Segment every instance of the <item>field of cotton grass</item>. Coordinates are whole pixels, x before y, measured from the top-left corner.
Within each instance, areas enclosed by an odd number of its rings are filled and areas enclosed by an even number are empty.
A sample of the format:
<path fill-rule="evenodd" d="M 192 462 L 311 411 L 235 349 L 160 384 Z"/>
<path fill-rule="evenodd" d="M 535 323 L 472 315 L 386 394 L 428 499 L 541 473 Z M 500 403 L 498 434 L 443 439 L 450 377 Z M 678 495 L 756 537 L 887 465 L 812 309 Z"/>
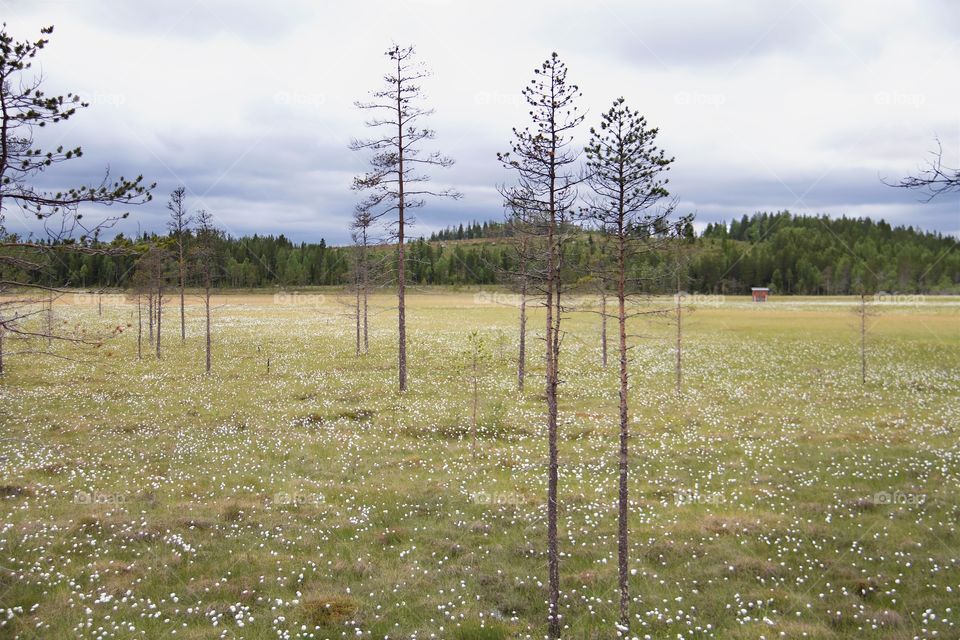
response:
<path fill-rule="evenodd" d="M 7 341 L 6 373 L 0 382 L 0 638 L 356 638 L 492 640 L 546 635 L 545 438 L 542 399 L 542 315 L 531 318 L 527 391 L 515 392 L 516 310 L 506 293 L 436 291 L 415 292 L 408 300 L 411 391 L 396 394 L 395 312 L 389 294 L 375 296 L 369 356 L 355 357 L 349 306 L 332 292 L 216 297 L 213 376 L 203 376 L 202 305 L 190 298 L 187 343 L 181 344 L 173 297 L 165 315 L 162 361 L 144 344 L 144 360 L 136 360 L 135 306 L 107 296 L 101 317 L 89 296 L 66 296 L 55 307 L 56 321 L 94 331 L 125 330 L 96 349 L 54 343 L 51 356 L 22 353 L 29 345 Z M 640 638 L 956 638 L 960 636 L 960 304 L 957 298 L 874 299 L 868 323 L 868 381 L 859 382 L 859 324 L 853 299 L 775 299 L 760 305 L 741 298 L 694 298 L 684 321 L 684 391 L 674 395 L 674 328 L 669 317 L 636 318 L 632 326 L 631 635 Z M 615 638 L 618 603 L 616 569 L 617 386 L 612 323 L 609 368 L 601 368 L 599 318 L 582 298 L 566 321 L 562 359 L 560 507 L 562 606 L 566 638 Z M 487 351 L 480 368 L 479 438 L 471 439 L 470 333 L 480 333 Z M 640 304 L 669 307 L 667 298 Z"/>

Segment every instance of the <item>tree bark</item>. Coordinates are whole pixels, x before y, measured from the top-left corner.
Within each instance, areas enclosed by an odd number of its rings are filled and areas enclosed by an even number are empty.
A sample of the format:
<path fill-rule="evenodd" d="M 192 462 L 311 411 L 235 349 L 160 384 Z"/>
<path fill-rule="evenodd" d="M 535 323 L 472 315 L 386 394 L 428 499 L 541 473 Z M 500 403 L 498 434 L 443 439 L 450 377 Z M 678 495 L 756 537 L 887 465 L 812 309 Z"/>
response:
<path fill-rule="evenodd" d="M 138 330 L 137 339 L 137 354 L 138 360 L 142 360 L 142 340 L 143 330 L 142 315 L 141 294 L 137 293 Z"/>
<path fill-rule="evenodd" d="M 559 607 L 559 564 L 557 519 L 558 513 L 558 407 L 557 398 L 558 376 L 557 347 L 559 343 L 556 330 L 559 326 L 559 317 L 554 320 L 554 301 L 559 316 L 559 283 L 557 279 L 556 231 L 555 168 L 551 163 L 550 172 L 549 220 L 547 239 L 548 247 L 546 317 L 546 401 L 548 409 L 548 447 L 549 451 L 547 520 L 549 592 L 548 617 L 548 633 L 551 638 L 560 638 L 561 630 Z M 551 138 L 555 147 L 556 135 Z M 556 155 L 553 149 L 550 156 Z"/>
<path fill-rule="evenodd" d="M 402 393 L 407 390 L 407 363 L 405 313 L 405 212 L 404 189 L 404 160 L 402 90 L 398 83 L 397 90 L 397 115 L 398 137 L 397 151 L 398 169 L 398 316 L 398 339 L 399 343 L 398 364 L 399 388 Z M 401 59 L 398 55 L 397 64 L 397 78 L 399 83 L 403 76 Z"/>
<path fill-rule="evenodd" d="M 210 374 L 212 365 L 212 350 L 211 327 L 210 294 L 210 284 L 208 279 L 205 286 L 205 305 L 206 327 L 206 338 L 205 342 L 206 350 L 206 367 L 205 371 L 208 376 Z"/>
<path fill-rule="evenodd" d="M 618 570 L 620 597 L 620 625 L 629 628 L 629 619 L 628 526 L 628 479 L 629 459 L 628 455 L 629 433 L 628 410 L 628 381 L 627 354 L 625 264 L 626 260 L 626 239 L 621 228 L 618 249 L 618 279 L 617 286 L 619 349 L 619 427 L 620 433 L 619 446 L 618 531 Z"/>
<path fill-rule="evenodd" d="M 161 334 L 162 312 L 162 287 L 157 287 L 156 314 L 156 356 L 159 360 L 161 357 Z"/>
<path fill-rule="evenodd" d="M 361 354 L 361 288 L 358 275 L 357 281 L 355 283 L 356 287 L 355 292 L 355 354 L 358 358 Z"/>
<path fill-rule="evenodd" d="M 368 323 L 368 293 L 365 283 L 363 293 L 363 350 L 365 354 L 369 353 Z"/>
<path fill-rule="evenodd" d="M 861 372 L 861 383 L 865 385 L 866 381 L 866 351 L 865 347 L 866 341 L 866 305 L 865 294 L 861 294 L 859 314 L 860 316 L 860 338 Z"/>
<path fill-rule="evenodd" d="M 677 330 L 676 337 L 675 358 L 676 394 L 678 398 L 682 395 L 682 313 L 681 294 L 678 275 L 678 283 L 676 297 L 676 320 Z"/>
<path fill-rule="evenodd" d="M 518 391 L 522 393 L 524 389 L 525 373 L 526 337 L 526 297 L 527 287 L 525 279 L 521 285 L 519 320 L 519 343 L 518 366 Z"/>
<path fill-rule="evenodd" d="M 183 242 L 182 231 L 178 242 L 179 258 L 179 262 L 178 266 L 179 270 L 179 287 L 180 309 L 180 318 L 181 340 L 183 343 L 185 340 L 185 263 Z"/>
<path fill-rule="evenodd" d="M 607 298 L 606 287 L 601 292 L 601 326 L 602 360 L 602 367 L 606 368 L 608 364 L 608 352 L 607 329 Z"/>
<path fill-rule="evenodd" d="M 472 367 L 473 371 L 472 382 L 473 391 L 472 414 L 472 427 L 471 432 L 472 438 L 471 453 L 473 460 L 476 460 L 477 434 L 477 423 L 479 403 L 478 374 L 478 355 L 475 345 L 474 349 Z"/>
<path fill-rule="evenodd" d="M 48 293 L 45 317 L 46 323 L 47 343 L 48 347 L 52 346 L 54 317 L 53 314 L 53 295 L 52 291 Z"/>
<path fill-rule="evenodd" d="M 526 331 L 527 315 L 526 310 L 528 285 L 527 270 L 527 255 L 529 239 L 521 235 L 519 246 L 519 266 L 520 288 L 518 369 L 517 373 L 518 392 L 524 392 L 525 376 L 526 346 Z"/>
<path fill-rule="evenodd" d="M 363 298 L 362 302 L 363 322 L 363 350 L 364 354 L 369 353 L 368 324 L 368 260 L 366 247 L 367 239 L 366 230 L 364 230 L 363 262 L 362 271 L 362 286 Z"/>
<path fill-rule="evenodd" d="M 148 305 L 149 327 L 149 342 L 152 347 L 154 344 L 154 298 L 152 290 L 148 293 Z"/>

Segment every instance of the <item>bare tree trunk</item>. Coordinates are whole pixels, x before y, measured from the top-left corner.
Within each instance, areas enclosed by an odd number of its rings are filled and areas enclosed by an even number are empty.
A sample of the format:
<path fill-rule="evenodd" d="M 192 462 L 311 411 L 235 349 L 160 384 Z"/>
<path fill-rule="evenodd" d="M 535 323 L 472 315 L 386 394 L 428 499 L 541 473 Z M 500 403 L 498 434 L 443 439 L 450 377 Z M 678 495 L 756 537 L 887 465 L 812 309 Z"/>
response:
<path fill-rule="evenodd" d="M 402 92 L 398 90 L 396 99 L 397 105 L 397 117 L 398 137 L 397 152 L 398 170 L 397 174 L 398 182 L 398 199 L 397 203 L 398 213 L 398 335 L 399 345 L 398 364 L 399 388 L 402 393 L 407 390 L 407 363 L 405 313 L 405 224 L 404 167 L 404 147 L 403 143 L 404 125 L 403 119 Z M 402 68 L 401 61 L 398 55 L 397 66 L 397 77 L 402 78 Z"/>
<path fill-rule="evenodd" d="M 524 389 L 525 373 L 526 339 L 526 304 L 527 286 L 525 277 L 521 285 L 519 321 L 519 343 L 518 366 L 518 391 L 522 393 Z"/>
<path fill-rule="evenodd" d="M 208 279 L 205 285 L 205 305 L 206 327 L 206 338 L 205 342 L 206 350 L 206 367 L 205 371 L 208 376 L 211 371 L 212 360 L 211 327 L 210 296 L 210 284 Z"/>
<path fill-rule="evenodd" d="M 154 310 L 154 298 L 152 290 L 148 294 L 149 335 L 149 342 L 152 347 L 154 344 L 154 319 L 155 315 Z"/>
<path fill-rule="evenodd" d="M 618 530 L 618 570 L 620 597 L 620 625 L 627 628 L 629 624 L 628 521 L 628 476 L 629 462 L 628 453 L 629 433 L 628 410 L 628 374 L 626 318 L 626 289 L 625 282 L 626 240 L 621 232 L 618 249 L 618 279 L 617 288 L 619 343 L 619 422 L 620 432 L 619 445 Z"/>
<path fill-rule="evenodd" d="M 859 310 L 860 322 L 860 344 L 861 366 L 861 383 L 865 385 L 866 381 L 866 368 L 867 364 L 866 353 L 866 303 L 865 294 L 861 294 L 860 299 L 860 306 Z"/>
<path fill-rule="evenodd" d="M 183 239 L 181 234 L 178 242 L 179 254 L 179 286 L 180 308 L 180 318 L 181 340 L 183 343 L 185 340 L 185 262 L 183 244 Z"/>
<path fill-rule="evenodd" d="M 362 252 L 363 256 L 362 271 L 362 304 L 363 324 L 362 328 L 363 334 L 363 354 L 369 353 L 368 320 L 368 281 L 369 275 L 368 271 L 367 242 L 367 233 L 364 229 L 363 236 L 363 243 Z"/>
<path fill-rule="evenodd" d="M 141 294 L 137 293 L 137 311 L 138 323 L 137 346 L 137 356 L 138 360 L 142 360 L 142 342 L 143 328 L 142 315 Z"/>
<path fill-rule="evenodd" d="M 527 264 L 527 254 L 529 246 L 529 240 L 525 235 L 521 234 L 519 242 L 519 264 L 520 290 L 519 330 L 518 368 L 517 372 L 518 392 L 524 392 L 525 376 L 526 350 L 527 298 L 528 287 Z"/>
<path fill-rule="evenodd" d="M 364 282 L 363 299 L 362 303 L 363 309 L 362 311 L 363 315 L 363 351 L 365 354 L 369 353 L 368 321 L 368 294 L 366 282 Z"/>
<path fill-rule="evenodd" d="M 102 318 L 102 292 L 98 291 L 97 295 L 98 309 L 98 316 Z"/>
<path fill-rule="evenodd" d="M 602 367 L 606 368 L 608 364 L 608 352 L 607 329 L 607 295 L 606 288 L 605 286 L 601 293 L 601 331 L 602 353 Z"/>
<path fill-rule="evenodd" d="M 5 331 L 1 326 L 0 329 L 0 376 L 3 376 L 5 372 L 4 365 L 4 346 L 3 342 Z"/>
<path fill-rule="evenodd" d="M 551 217 L 547 234 L 548 254 L 546 293 L 546 377 L 545 389 L 548 412 L 548 445 L 549 453 L 548 478 L 547 528 L 549 589 L 548 616 L 548 633 L 551 638 L 560 638 L 561 630 L 559 607 L 559 564 L 557 519 L 558 511 L 558 405 L 557 398 L 558 376 L 557 350 L 558 338 L 555 334 L 554 304 L 556 295 L 556 310 L 559 316 L 559 293 L 556 269 L 555 222 L 554 181 L 551 175 L 550 198 L 550 211 Z M 559 325 L 559 317 L 555 320 Z"/>
<path fill-rule="evenodd" d="M 478 385 L 478 354 L 475 347 L 473 354 L 472 369 L 473 376 L 472 377 L 473 396 L 472 409 L 472 428 L 471 432 L 472 438 L 471 455 L 475 461 L 477 453 L 476 449 L 477 445 L 477 424 L 479 400 Z"/>
<path fill-rule="evenodd" d="M 53 292 L 49 290 L 47 300 L 45 318 L 46 324 L 47 342 L 48 348 L 52 346 L 54 317 L 53 312 Z"/>
<path fill-rule="evenodd" d="M 676 394 L 679 398 L 682 394 L 682 314 L 681 293 L 679 285 L 679 275 L 678 278 L 678 285 L 676 297 L 676 320 L 677 332 L 676 337 L 675 360 L 676 388 Z"/>
<path fill-rule="evenodd" d="M 356 284 L 355 293 L 355 354 L 358 358 L 361 354 L 361 289 L 358 275 L 358 281 L 354 283 Z"/>
<path fill-rule="evenodd" d="M 398 329 L 399 351 L 398 361 L 399 383 L 399 388 L 401 392 L 406 391 L 407 387 L 407 364 L 406 341 L 405 310 L 405 254 L 403 242 L 403 230 L 402 213 L 401 215 L 398 268 Z"/>
<path fill-rule="evenodd" d="M 161 334 L 162 312 L 162 287 L 157 287 L 156 304 L 156 356 L 159 360 L 161 357 Z"/>

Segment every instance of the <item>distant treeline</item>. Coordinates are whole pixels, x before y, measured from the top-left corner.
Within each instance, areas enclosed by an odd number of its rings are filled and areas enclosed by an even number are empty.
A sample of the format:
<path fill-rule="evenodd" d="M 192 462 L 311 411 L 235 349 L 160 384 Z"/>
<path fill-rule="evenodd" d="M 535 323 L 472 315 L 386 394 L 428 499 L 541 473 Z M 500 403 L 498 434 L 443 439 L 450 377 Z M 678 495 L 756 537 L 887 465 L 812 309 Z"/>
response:
<path fill-rule="evenodd" d="M 845 294 L 884 291 L 932 293 L 960 293 L 960 251 L 955 251 L 956 238 L 866 219 L 797 216 L 786 212 L 774 214 L 760 213 L 727 223 L 708 224 L 701 235 L 688 237 L 663 251 L 637 256 L 630 268 L 631 275 L 652 293 L 675 290 L 677 255 L 682 256 L 682 286 L 692 292 L 744 294 L 753 286 L 766 286 L 785 294 Z M 284 236 L 256 235 L 242 238 L 220 237 L 218 251 L 220 286 L 237 288 L 348 285 L 355 248 L 317 243 L 294 243 Z M 410 241 L 407 254 L 408 279 L 414 284 L 509 284 L 507 273 L 514 271 L 516 258 L 510 227 L 499 222 L 473 222 Z M 8 279 L 55 286 L 126 288 L 129 284 L 139 251 L 152 244 L 171 243 L 170 237 L 149 235 L 132 239 L 121 236 L 97 246 L 105 251 L 90 253 L 68 251 L 55 253 L 44 269 L 4 275 Z M 590 273 L 603 251 L 603 234 L 583 232 L 570 243 L 566 264 L 573 272 Z M 372 250 L 382 255 L 395 249 L 382 245 Z M 388 271 L 379 280 L 386 284 L 392 279 Z M 115 256 L 109 250 L 126 249 Z"/>
<path fill-rule="evenodd" d="M 767 286 L 779 293 L 806 295 L 826 294 L 833 295 L 886 291 L 937 293 L 960 293 L 960 252 L 954 237 L 862 218 L 793 215 L 788 212 L 747 214 L 729 223 L 711 223 L 686 247 L 682 280 L 691 291 L 703 293 L 748 293 L 751 287 Z M 672 291 L 676 286 L 670 250 L 657 254 L 650 254 L 635 261 L 631 272 L 654 292 Z M 511 227 L 500 222 L 472 223 L 433 233 L 430 241 L 495 239 L 511 236 Z M 585 269 L 602 235 L 590 234 L 585 242 L 587 251 L 578 250 L 576 243 L 568 262 Z M 465 244 L 464 253 L 477 253 L 483 245 L 474 242 Z"/>

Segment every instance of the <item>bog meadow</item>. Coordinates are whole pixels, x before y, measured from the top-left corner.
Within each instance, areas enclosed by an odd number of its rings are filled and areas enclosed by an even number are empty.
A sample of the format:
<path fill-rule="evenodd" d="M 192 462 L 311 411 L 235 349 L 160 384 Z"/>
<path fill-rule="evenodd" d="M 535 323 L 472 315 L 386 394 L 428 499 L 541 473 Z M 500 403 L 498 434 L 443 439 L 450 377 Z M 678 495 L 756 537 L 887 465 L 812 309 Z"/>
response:
<path fill-rule="evenodd" d="M 600 110 L 578 80 L 598 91 L 590 57 L 552 53 L 528 63 L 514 94 L 476 93 L 485 112 L 509 112 L 496 151 L 467 158 L 469 171 L 459 174 L 433 125 L 436 107 L 458 109 L 428 92 L 443 85 L 414 46 L 364 47 L 365 93 L 349 96 L 362 120 L 336 150 L 333 170 L 284 176 L 328 191 L 316 217 L 291 219 L 270 162 L 297 155 L 296 144 L 275 156 L 255 144 L 224 161 L 216 147 L 232 143 L 205 130 L 165 157 L 130 124 L 149 109 L 144 102 L 117 110 L 87 145 L 117 153 L 125 170 L 141 158 L 165 178 L 90 168 L 73 123 L 90 107 L 124 106 L 126 93 L 76 95 L 46 73 L 78 70 L 62 57 L 40 65 L 57 41 L 52 25 L 31 33 L 2 25 L 0 44 L 0 638 L 490 640 L 960 638 L 960 260 L 954 228 L 960 183 L 951 137 L 939 138 L 915 171 L 869 178 L 859 212 L 880 202 L 894 220 L 807 207 L 826 172 L 799 194 L 776 176 L 791 196 L 782 209 L 766 211 L 766 186 L 721 216 L 705 196 L 690 196 L 675 135 L 645 114 L 650 87 L 602 97 Z M 274 108 L 308 108 L 315 121 L 334 120 L 343 96 L 279 92 Z M 217 50 L 194 58 L 196 70 L 215 84 L 229 81 L 233 67 L 214 63 L 237 42 L 216 36 Z M 726 104 L 726 94 L 685 93 L 654 115 L 672 124 L 676 107 Z M 68 15 L 66 46 L 89 16 L 44 6 L 17 15 Z M 241 4 L 222 26 L 229 34 L 246 10 Z M 879 106 L 902 106 L 905 94 L 888 94 Z M 279 118 L 301 133 L 300 112 Z M 211 180 L 208 153 L 226 166 Z"/>
<path fill-rule="evenodd" d="M 212 376 L 203 375 L 203 306 L 189 304 L 186 343 L 174 335 L 163 359 L 136 359 L 136 336 L 128 330 L 90 355 L 67 345 L 54 350 L 80 359 L 10 360 L 4 392 L 4 633 L 12 637 L 479 638 L 539 637 L 544 632 L 546 445 L 542 358 L 531 359 L 527 392 L 515 391 L 516 307 L 492 294 L 435 290 L 410 295 L 411 389 L 395 394 L 395 327 L 389 313 L 372 314 L 369 355 L 356 358 L 353 332 L 335 293 L 312 291 L 296 296 L 224 295 L 216 300 L 219 360 Z M 757 305 L 742 297 L 703 301 L 687 318 L 682 395 L 676 396 L 672 327 L 664 319 L 638 320 L 632 363 L 630 548 L 633 627 L 638 638 L 957 637 L 958 445 L 959 298 L 889 305 L 871 319 L 867 384 L 861 384 L 856 303 L 848 298 L 798 298 Z M 607 637 L 617 619 L 617 390 L 615 366 L 603 367 L 597 317 L 586 300 L 570 317 L 563 364 L 568 371 L 559 396 L 561 610 L 570 638 Z M 135 323 L 133 304 L 113 296 L 98 310 L 93 295 L 69 295 L 53 308 L 59 322 L 108 327 Z M 474 432 L 470 334 L 477 330 L 488 348 L 478 375 L 479 404 Z M 372 301 L 382 311 L 394 302 L 383 294 Z"/>

